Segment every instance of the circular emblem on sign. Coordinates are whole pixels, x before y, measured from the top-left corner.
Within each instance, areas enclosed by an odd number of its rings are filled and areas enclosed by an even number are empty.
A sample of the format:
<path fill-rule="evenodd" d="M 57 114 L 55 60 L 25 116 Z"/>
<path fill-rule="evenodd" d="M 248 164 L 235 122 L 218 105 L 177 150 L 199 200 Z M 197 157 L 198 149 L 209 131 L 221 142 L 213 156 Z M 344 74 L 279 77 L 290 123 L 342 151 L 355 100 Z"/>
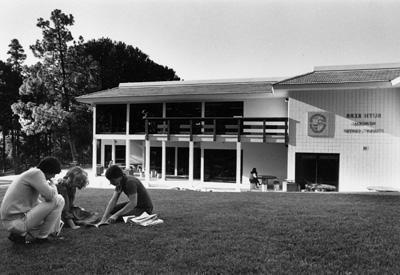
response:
<path fill-rule="evenodd" d="M 309 121 L 310 129 L 315 133 L 322 133 L 325 129 L 327 126 L 327 120 L 325 116 L 321 114 L 315 114 L 311 116 Z"/>

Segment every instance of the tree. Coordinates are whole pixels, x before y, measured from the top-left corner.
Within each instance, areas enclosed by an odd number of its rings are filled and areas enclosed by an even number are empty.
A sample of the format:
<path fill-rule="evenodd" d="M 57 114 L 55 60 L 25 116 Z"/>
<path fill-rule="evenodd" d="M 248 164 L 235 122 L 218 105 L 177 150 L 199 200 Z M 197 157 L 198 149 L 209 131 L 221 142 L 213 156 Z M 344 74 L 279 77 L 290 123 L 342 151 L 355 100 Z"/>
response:
<path fill-rule="evenodd" d="M 97 40 L 91 40 L 83 44 L 85 56 L 90 56 L 99 65 L 98 73 L 100 89 L 102 90 L 118 86 L 119 83 L 128 82 L 162 81 L 178 80 L 180 79 L 176 74 L 174 70 L 165 66 L 160 65 L 151 60 L 148 55 L 144 53 L 139 49 L 121 42 L 114 42 L 108 38 L 102 38 Z"/>
<path fill-rule="evenodd" d="M 18 88 L 22 81 L 21 78 L 20 73 L 13 70 L 11 65 L 0 61 L 0 119 L 0 123 L 2 135 L 2 168 L 4 173 L 6 166 L 6 138 L 9 132 L 13 127 L 12 120 L 13 122 L 13 114 L 11 110 L 10 105 L 17 100 L 18 96 Z"/>
<path fill-rule="evenodd" d="M 44 146 L 43 151 L 50 150 L 56 155 L 60 154 L 62 160 L 68 159 L 64 154 L 65 144 L 69 145 L 71 161 L 77 161 L 77 152 L 88 152 L 91 145 L 92 128 L 91 107 L 77 102 L 74 98 L 80 95 L 116 86 L 122 82 L 142 81 L 179 80 L 174 70 L 155 63 L 145 54 L 138 49 L 121 42 L 114 42 L 105 38 L 85 42 L 81 36 L 76 42 L 68 28 L 74 24 L 74 19 L 72 15 L 67 15 L 56 9 L 51 13 L 50 20 L 38 19 L 37 26 L 42 29 L 43 38 L 30 47 L 40 62 L 30 67 L 24 67 L 23 72 L 25 78 L 20 88 L 21 99 L 12 105 L 13 112 L 18 115 L 22 131 L 28 135 L 26 140 L 35 144 Z M 25 149 L 30 150 L 36 146 L 32 146 Z"/>
<path fill-rule="evenodd" d="M 17 83 L 15 83 L 15 87 L 20 86 L 22 82 L 22 74 L 21 76 L 23 62 L 25 61 L 26 57 L 23 47 L 19 43 L 18 39 L 12 39 L 9 45 L 9 50 L 7 53 L 11 56 L 7 60 L 7 64 L 9 64 L 14 72 L 18 73 L 18 79 L 16 79 Z M 11 122 L 12 124 L 10 130 L 11 132 L 12 156 L 14 171 L 18 173 L 20 169 L 19 149 L 20 141 L 20 126 L 17 119 L 17 115 L 12 115 Z M 17 96 L 16 90 L 14 90 L 13 93 L 14 96 Z M 9 108 L 7 109 L 10 111 L 12 110 Z"/>
<path fill-rule="evenodd" d="M 19 39 L 12 39 L 10 44 L 9 45 L 10 50 L 6 53 L 10 55 L 11 56 L 7 59 L 7 63 L 11 65 L 13 70 L 19 72 L 21 72 L 22 68 L 22 65 L 26 58 L 26 55 L 23 48 L 20 44 L 18 40 Z"/>
<path fill-rule="evenodd" d="M 77 50 L 84 39 L 75 42 L 68 27 L 73 25 L 74 19 L 72 15 L 67 15 L 56 9 L 51 14 L 50 21 L 39 17 L 37 26 L 42 29 L 43 38 L 30 47 L 36 57 L 42 61 L 27 69 L 27 76 L 19 92 L 24 98 L 13 105 L 13 109 L 14 113 L 18 114 L 20 123 L 24 132 L 29 135 L 33 135 L 43 133 L 50 135 L 53 143 L 61 136 L 69 145 L 72 161 L 77 162 L 76 140 L 74 138 L 74 120 L 77 115 L 75 111 L 80 108 L 75 108 L 76 102 L 74 97 L 83 93 L 90 91 L 96 85 L 90 85 L 95 79 L 89 75 L 96 72 L 91 65 L 89 58 L 82 57 L 81 53 Z"/>

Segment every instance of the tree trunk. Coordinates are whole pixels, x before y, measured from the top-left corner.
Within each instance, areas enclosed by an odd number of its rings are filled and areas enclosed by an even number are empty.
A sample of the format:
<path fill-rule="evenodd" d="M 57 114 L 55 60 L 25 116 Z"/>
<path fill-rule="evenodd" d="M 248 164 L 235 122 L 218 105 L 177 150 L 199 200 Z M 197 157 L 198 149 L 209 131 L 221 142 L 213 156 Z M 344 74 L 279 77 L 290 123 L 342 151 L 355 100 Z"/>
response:
<path fill-rule="evenodd" d="M 5 153 L 6 145 L 6 135 L 5 130 L 3 127 L 2 134 L 3 139 L 2 142 L 2 164 L 3 162 L 2 173 L 4 174 L 6 170 L 6 157 Z"/>
<path fill-rule="evenodd" d="M 15 173 L 16 169 L 16 136 L 15 129 L 12 129 L 11 132 L 11 141 L 12 145 L 11 147 L 12 165 Z"/>
<path fill-rule="evenodd" d="M 72 160 L 73 163 L 75 164 L 79 163 L 77 161 L 77 153 L 75 144 L 73 138 L 72 131 L 70 123 L 68 123 L 68 140 L 70 148 Z"/>

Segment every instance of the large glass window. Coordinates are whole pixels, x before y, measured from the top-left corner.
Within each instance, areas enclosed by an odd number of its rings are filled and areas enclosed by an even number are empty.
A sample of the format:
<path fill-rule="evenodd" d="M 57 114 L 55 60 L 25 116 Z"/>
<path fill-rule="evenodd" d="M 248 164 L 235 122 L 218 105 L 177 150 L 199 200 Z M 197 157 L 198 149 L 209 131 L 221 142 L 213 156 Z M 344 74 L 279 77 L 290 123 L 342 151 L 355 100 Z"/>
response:
<path fill-rule="evenodd" d="M 201 103 L 199 102 L 183 102 L 179 103 L 167 103 L 166 106 L 166 116 L 169 117 L 201 117 Z"/>
<path fill-rule="evenodd" d="M 125 145 L 116 145 L 115 148 L 115 163 L 119 165 L 125 166 L 126 154 L 126 149 Z"/>
<path fill-rule="evenodd" d="M 223 150 L 205 149 L 204 152 L 204 181 L 223 182 L 236 182 L 236 150 Z"/>
<path fill-rule="evenodd" d="M 208 117 L 232 117 L 243 116 L 243 102 L 239 101 L 237 102 L 206 102 L 205 105 L 205 116 Z"/>
<path fill-rule="evenodd" d="M 205 117 L 243 117 L 243 102 L 205 102 Z M 237 120 L 232 120 L 226 119 L 224 120 L 217 120 L 216 130 L 217 134 L 231 134 L 232 126 L 237 126 Z M 213 121 L 206 121 L 206 124 L 209 125 L 213 123 Z"/>
<path fill-rule="evenodd" d="M 166 103 L 166 117 L 181 117 L 183 118 L 188 117 L 201 117 L 201 102 L 182 102 L 180 103 Z M 175 121 L 171 121 L 170 128 L 170 133 L 174 134 L 175 133 L 187 133 L 189 130 L 189 120 L 177 120 Z M 200 133 L 200 121 L 193 121 L 193 134 Z"/>
<path fill-rule="evenodd" d="M 115 104 L 113 105 L 96 105 L 96 134 L 121 133 L 126 133 L 126 104 Z"/>
<path fill-rule="evenodd" d="M 143 103 L 139 104 L 131 104 L 130 107 L 130 126 L 129 133 L 132 134 L 144 133 L 145 131 L 145 125 L 144 116 L 146 113 L 148 117 L 162 117 L 162 110 L 163 104 L 161 103 Z"/>

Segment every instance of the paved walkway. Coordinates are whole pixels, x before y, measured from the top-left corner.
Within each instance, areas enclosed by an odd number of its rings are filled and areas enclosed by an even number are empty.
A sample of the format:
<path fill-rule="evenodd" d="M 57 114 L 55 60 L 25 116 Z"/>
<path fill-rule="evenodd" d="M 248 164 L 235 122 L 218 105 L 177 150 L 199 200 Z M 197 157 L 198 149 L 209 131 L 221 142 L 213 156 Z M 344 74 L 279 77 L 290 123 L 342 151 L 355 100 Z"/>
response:
<path fill-rule="evenodd" d="M 207 192 L 232 192 L 249 191 L 249 187 L 245 184 L 241 184 L 240 189 L 237 188 L 236 184 L 230 183 L 212 182 L 202 183 L 199 181 L 194 181 L 191 183 L 186 180 L 169 180 L 165 181 L 157 180 L 150 180 L 149 182 L 145 182 L 143 178 L 139 179 L 150 189 L 164 189 L 187 190 L 191 190 Z M 112 189 L 114 188 L 104 176 L 94 176 L 91 169 L 89 168 L 84 170 L 88 172 L 89 178 L 89 183 L 87 188 L 91 188 Z M 17 175 L 11 175 L 7 176 L 0 177 L 0 188 L 7 188 L 8 186 Z M 64 176 L 69 169 L 63 169 L 60 174 L 56 175 L 55 180 Z"/>

